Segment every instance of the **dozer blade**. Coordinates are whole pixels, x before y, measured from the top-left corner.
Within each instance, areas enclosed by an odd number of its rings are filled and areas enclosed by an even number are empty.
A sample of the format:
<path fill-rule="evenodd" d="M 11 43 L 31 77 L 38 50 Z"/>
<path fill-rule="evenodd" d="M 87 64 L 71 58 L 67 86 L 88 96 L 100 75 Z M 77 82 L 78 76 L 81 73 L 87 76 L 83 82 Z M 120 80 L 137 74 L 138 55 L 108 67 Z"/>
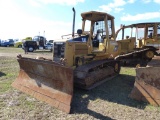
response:
<path fill-rule="evenodd" d="M 22 58 L 17 59 L 19 63 L 20 69 L 20 70 L 19 74 L 17 78 L 12 84 L 12 86 L 20 90 L 21 91 L 26 93 L 53 106 L 69 114 L 71 106 L 70 108 L 70 106 L 73 94 L 73 72 L 72 68 L 68 68 L 66 67 L 51 61 L 41 60 L 26 58 L 22 57 Z"/>
<path fill-rule="evenodd" d="M 152 61 L 148 63 L 148 66 L 153 66 L 151 67 L 141 68 L 137 68 L 136 71 L 136 77 L 134 87 L 132 91 L 131 92 L 130 97 L 137 100 L 142 101 L 148 102 L 153 105 L 156 106 L 160 106 L 160 73 L 159 75 L 160 68 L 160 64 L 157 63 L 160 63 L 160 59 L 157 57 L 152 60 Z M 156 62 L 157 64 L 154 63 Z"/>

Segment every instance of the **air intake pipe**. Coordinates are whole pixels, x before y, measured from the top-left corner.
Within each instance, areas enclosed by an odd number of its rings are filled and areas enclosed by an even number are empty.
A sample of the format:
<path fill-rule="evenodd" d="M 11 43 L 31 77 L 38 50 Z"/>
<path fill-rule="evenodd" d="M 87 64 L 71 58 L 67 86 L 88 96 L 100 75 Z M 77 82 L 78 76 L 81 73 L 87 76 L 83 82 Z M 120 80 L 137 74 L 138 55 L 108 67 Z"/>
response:
<path fill-rule="evenodd" d="M 74 8 L 75 7 L 72 8 L 73 12 L 73 20 L 72 33 L 72 37 L 74 38 L 75 25 L 75 18 L 76 12 Z"/>

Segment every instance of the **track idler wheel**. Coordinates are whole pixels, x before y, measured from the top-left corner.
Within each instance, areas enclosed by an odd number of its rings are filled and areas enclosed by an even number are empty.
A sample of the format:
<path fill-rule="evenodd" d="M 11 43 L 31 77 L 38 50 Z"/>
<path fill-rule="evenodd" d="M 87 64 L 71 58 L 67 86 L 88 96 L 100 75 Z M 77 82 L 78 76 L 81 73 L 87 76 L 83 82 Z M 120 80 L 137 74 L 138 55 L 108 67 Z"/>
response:
<path fill-rule="evenodd" d="M 154 57 L 154 52 L 152 50 L 148 50 L 148 52 L 147 50 L 145 54 L 146 58 L 151 59 Z"/>

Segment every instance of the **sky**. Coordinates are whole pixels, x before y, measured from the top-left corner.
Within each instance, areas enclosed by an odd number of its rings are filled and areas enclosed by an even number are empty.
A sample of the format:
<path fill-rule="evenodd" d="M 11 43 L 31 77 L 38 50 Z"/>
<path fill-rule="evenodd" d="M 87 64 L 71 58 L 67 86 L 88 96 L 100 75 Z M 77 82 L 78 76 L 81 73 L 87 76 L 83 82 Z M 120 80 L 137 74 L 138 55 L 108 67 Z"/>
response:
<path fill-rule="evenodd" d="M 99 11 L 108 13 L 115 17 L 115 29 L 117 30 L 121 24 L 127 25 L 135 23 L 150 22 L 160 22 L 160 0 L 0 0 L 0 39 L 8 39 L 13 38 L 11 39 L 19 38 L 21 39 L 27 37 L 33 37 L 36 35 L 43 35 L 48 39 L 46 40 L 51 40 L 60 39 L 61 35 L 72 34 L 72 29 L 73 13 L 72 8 L 74 7 L 76 11 L 75 26 L 75 33 L 77 29 L 81 29 L 82 24 L 81 13 L 89 11 Z"/>

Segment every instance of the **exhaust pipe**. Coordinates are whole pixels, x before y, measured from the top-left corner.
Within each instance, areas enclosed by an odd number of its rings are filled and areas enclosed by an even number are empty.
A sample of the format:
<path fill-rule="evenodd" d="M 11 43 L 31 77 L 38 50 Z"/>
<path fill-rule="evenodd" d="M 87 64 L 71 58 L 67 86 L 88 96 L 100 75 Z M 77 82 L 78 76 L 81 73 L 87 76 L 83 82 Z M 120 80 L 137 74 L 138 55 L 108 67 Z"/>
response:
<path fill-rule="evenodd" d="M 74 13 L 73 14 L 73 20 L 72 33 L 72 37 L 74 38 L 75 25 L 75 16 L 76 12 L 74 8 L 74 6 L 72 9 Z"/>

